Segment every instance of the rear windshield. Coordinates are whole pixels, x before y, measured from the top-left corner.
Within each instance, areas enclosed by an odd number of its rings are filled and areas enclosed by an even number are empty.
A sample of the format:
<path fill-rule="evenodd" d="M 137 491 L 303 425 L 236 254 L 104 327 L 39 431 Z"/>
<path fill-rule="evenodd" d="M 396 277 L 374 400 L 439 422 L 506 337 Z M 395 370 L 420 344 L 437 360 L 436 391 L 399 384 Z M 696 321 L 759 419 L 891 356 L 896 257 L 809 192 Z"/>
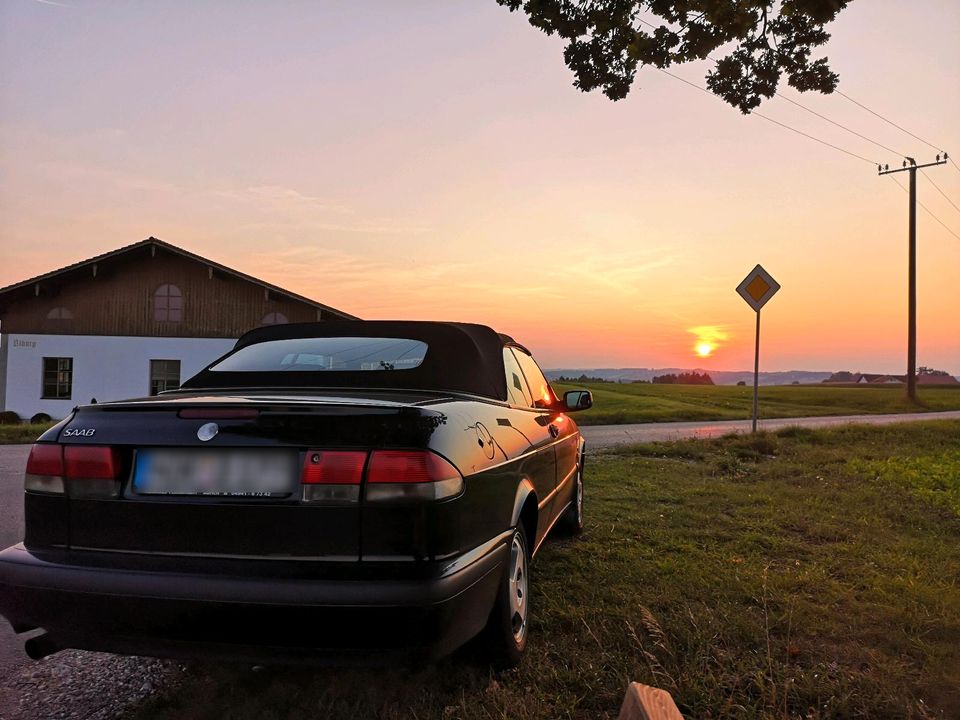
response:
<path fill-rule="evenodd" d="M 268 341 L 245 346 L 211 366 L 209 370 L 217 372 L 260 372 L 377 371 L 395 371 L 415 368 L 423 362 L 428 347 L 426 343 L 413 339 L 370 337 L 332 337 L 328 338 L 297 338 Z"/>

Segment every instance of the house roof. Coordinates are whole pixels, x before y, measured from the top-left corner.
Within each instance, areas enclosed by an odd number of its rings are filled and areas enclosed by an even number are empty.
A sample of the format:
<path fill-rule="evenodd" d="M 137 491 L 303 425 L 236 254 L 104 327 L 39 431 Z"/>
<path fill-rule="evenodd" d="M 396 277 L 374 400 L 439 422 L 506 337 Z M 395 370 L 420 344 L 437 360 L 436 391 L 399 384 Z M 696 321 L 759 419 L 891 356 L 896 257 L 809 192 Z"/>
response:
<path fill-rule="evenodd" d="M 955 376 L 949 375 L 917 374 L 917 383 L 925 385 L 955 385 L 960 384 Z"/>
<path fill-rule="evenodd" d="M 66 266 L 62 268 L 0 288 L 0 304 L 19 291 L 37 284 L 60 278 L 66 279 L 75 274 L 96 264 L 147 248 L 161 249 L 172 254 L 186 258 L 213 268 L 219 272 L 260 286 L 279 295 L 299 301 L 335 315 L 340 319 L 355 320 L 360 319 L 343 311 L 315 301 L 303 296 L 213 261 L 151 236 L 146 239 Z"/>

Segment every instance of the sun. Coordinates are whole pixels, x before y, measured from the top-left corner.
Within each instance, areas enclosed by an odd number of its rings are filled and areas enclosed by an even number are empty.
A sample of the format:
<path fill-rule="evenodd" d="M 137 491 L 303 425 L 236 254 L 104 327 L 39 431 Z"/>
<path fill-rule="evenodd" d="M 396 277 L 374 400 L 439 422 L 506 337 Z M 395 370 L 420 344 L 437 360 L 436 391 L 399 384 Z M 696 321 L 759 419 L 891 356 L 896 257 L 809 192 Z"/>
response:
<path fill-rule="evenodd" d="M 695 355 L 700 358 L 710 358 L 721 348 L 730 337 L 729 333 L 724 326 L 712 325 L 705 325 L 690 328 L 686 331 L 695 336 L 695 341 L 693 345 L 693 350 Z"/>
<path fill-rule="evenodd" d="M 695 350 L 698 356 L 703 357 L 709 357 L 714 351 L 716 346 L 712 343 L 704 341 L 705 342 L 700 342 L 695 345 Z"/>

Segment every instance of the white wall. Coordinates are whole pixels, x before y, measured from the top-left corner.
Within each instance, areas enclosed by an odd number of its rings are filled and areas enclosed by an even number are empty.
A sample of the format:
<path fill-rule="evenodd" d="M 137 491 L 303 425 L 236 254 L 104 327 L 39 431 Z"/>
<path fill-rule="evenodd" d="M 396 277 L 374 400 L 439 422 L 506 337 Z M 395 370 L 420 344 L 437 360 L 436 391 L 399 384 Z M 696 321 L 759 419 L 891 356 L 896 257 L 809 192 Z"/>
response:
<path fill-rule="evenodd" d="M 6 357 L 6 377 L 0 377 L 5 386 L 2 409 L 15 411 L 25 420 L 41 411 L 55 418 L 65 417 L 76 405 L 89 403 L 92 398 L 103 401 L 147 396 L 150 390 L 150 359 L 179 359 L 181 363 L 181 383 L 233 347 L 235 340 L 230 339 L 8 334 L 0 337 Z M 73 357 L 73 381 L 71 398 L 62 400 L 42 399 L 43 357 Z"/>

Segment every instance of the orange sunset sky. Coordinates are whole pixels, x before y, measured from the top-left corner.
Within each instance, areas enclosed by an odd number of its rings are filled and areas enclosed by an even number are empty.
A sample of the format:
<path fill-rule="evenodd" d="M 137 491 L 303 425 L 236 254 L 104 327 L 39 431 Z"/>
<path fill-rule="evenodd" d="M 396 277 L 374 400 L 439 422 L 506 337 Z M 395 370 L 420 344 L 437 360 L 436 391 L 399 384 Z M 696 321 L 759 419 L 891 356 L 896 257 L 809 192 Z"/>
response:
<path fill-rule="evenodd" d="M 124 3 L 71 0 L 4 0 L 0 7 L 0 283 L 6 285 L 152 235 L 364 318 L 452 319 L 487 323 L 529 345 L 545 367 L 675 366 L 738 370 L 753 366 L 753 313 L 733 290 L 755 263 L 762 263 L 784 287 L 763 312 L 762 368 L 904 372 L 906 343 L 907 195 L 874 167 L 735 109 L 651 68 L 641 71 L 630 97 L 618 103 L 574 89 L 561 46 L 491 0 L 395 2 Z M 960 154 L 960 5 L 955 0 L 856 0 L 841 14 L 825 52 L 841 78 L 841 90 L 941 148 Z M 960 240 L 919 210 L 919 363 L 960 373 Z M 785 86 L 784 94 L 904 154 L 930 161 L 935 151 L 838 96 L 799 95 Z M 872 160 L 898 165 L 902 159 L 776 98 L 759 111 Z M 921 175 L 920 200 L 959 235 L 960 213 Z M 960 206 L 960 168 L 952 164 L 926 172 Z M 674 72 L 702 85 L 705 65 L 679 67 Z M 715 347 L 705 359 L 695 352 L 704 341 Z"/>

